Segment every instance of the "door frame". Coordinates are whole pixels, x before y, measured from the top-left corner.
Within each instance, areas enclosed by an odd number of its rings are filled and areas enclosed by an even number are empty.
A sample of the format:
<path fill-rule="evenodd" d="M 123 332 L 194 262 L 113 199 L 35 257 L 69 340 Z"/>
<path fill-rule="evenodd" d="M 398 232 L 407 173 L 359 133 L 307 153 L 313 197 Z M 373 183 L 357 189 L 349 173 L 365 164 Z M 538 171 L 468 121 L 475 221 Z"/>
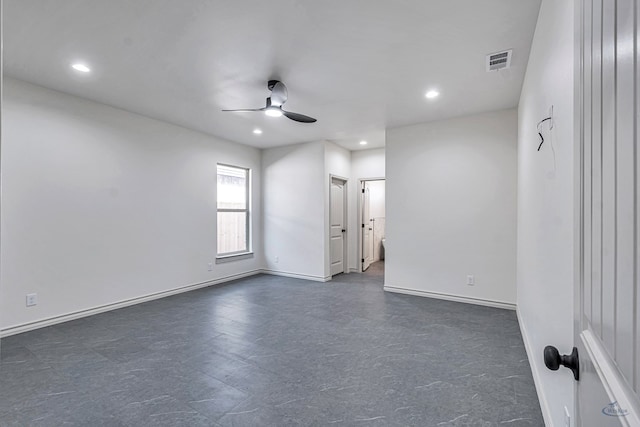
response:
<path fill-rule="evenodd" d="M 329 174 L 329 180 L 328 195 L 329 199 L 328 210 L 327 227 L 326 234 L 328 241 L 329 257 L 326 263 L 328 267 L 328 276 L 330 281 L 333 276 L 331 270 L 332 251 L 331 250 L 331 208 L 333 202 L 331 192 L 331 186 L 334 179 L 344 182 L 343 189 L 343 218 L 344 224 L 343 224 L 345 231 L 343 234 L 343 274 L 349 273 L 348 258 L 348 238 L 349 234 L 348 219 L 348 178 L 339 175 Z"/>
<path fill-rule="evenodd" d="M 363 211 L 361 190 L 365 182 L 370 181 L 385 181 L 385 189 L 386 187 L 386 179 L 383 175 L 383 177 L 376 177 L 358 178 L 358 185 L 357 194 L 356 225 L 357 231 L 356 233 L 357 245 L 356 271 L 362 274 L 362 260 L 363 252 L 362 248 L 363 244 L 363 236 L 361 224 L 362 215 Z M 385 206 L 386 204 L 386 190 L 385 192 Z M 386 259 L 386 252 L 385 257 Z"/>

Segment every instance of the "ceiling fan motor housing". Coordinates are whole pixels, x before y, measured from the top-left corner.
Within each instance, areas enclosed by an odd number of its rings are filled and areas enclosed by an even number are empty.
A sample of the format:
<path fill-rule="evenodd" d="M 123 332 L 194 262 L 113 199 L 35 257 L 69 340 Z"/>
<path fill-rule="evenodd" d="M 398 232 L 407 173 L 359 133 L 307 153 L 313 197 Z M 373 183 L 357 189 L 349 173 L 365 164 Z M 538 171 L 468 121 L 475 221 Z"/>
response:
<path fill-rule="evenodd" d="M 274 86 L 281 81 L 275 80 L 269 80 L 267 86 L 268 90 L 273 90 Z"/>

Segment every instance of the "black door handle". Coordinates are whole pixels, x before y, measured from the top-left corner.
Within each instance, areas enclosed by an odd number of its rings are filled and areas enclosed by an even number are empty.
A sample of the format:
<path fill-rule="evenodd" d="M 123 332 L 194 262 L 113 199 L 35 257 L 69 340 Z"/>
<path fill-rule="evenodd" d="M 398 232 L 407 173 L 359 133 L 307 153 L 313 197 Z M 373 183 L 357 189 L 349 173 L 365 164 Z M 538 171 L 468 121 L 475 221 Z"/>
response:
<path fill-rule="evenodd" d="M 560 365 L 572 370 L 575 380 L 579 381 L 579 360 L 577 348 L 575 346 L 570 355 L 560 355 L 558 349 L 552 346 L 547 346 L 544 350 L 544 361 L 547 368 L 554 371 L 559 369 Z"/>
<path fill-rule="evenodd" d="M 344 233 L 346 232 L 346 229 L 342 229 L 341 232 Z"/>

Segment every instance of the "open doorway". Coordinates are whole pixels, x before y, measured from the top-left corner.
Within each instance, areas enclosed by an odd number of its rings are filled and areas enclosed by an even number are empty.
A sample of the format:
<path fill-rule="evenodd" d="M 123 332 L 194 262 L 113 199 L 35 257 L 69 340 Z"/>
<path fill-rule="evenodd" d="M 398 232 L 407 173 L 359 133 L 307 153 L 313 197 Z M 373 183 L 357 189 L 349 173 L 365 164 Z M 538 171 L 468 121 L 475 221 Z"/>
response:
<path fill-rule="evenodd" d="M 385 179 L 361 179 L 361 194 L 359 220 L 361 222 L 360 245 L 360 272 L 366 271 L 373 263 L 384 262 L 385 254 Z"/>

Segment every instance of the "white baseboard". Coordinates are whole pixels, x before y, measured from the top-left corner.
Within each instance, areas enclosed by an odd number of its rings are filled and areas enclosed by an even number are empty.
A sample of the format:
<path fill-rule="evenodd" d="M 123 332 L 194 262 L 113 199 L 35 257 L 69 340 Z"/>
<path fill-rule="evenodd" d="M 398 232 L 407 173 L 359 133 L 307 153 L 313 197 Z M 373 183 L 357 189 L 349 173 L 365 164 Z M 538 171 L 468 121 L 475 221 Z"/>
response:
<path fill-rule="evenodd" d="M 279 276 L 287 277 L 313 281 L 326 282 L 331 280 L 331 276 L 324 277 L 322 276 L 310 275 L 298 273 L 294 273 L 277 270 L 264 269 L 260 271 L 265 274 Z"/>
<path fill-rule="evenodd" d="M 519 308 L 517 308 L 516 311 L 518 321 L 525 348 L 531 369 L 538 398 L 540 404 L 544 422 L 546 427 L 554 427 L 547 399 L 542 388 L 539 365 L 534 361 L 538 360 L 534 354 L 532 345 L 525 325 L 521 316 Z"/>
<path fill-rule="evenodd" d="M 492 307 L 512 310 L 516 310 L 516 304 L 502 301 L 484 299 L 462 296 L 442 293 L 418 290 L 385 285 L 384 288 L 385 291 L 404 294 L 425 297 L 445 300 L 459 302 Z"/>
<path fill-rule="evenodd" d="M 9 336 L 77 319 L 125 307 L 190 291 L 223 283 L 234 280 L 255 275 L 260 274 L 263 270 L 257 269 L 250 271 L 232 275 L 204 282 L 188 285 L 170 290 L 151 294 L 100 306 L 51 317 L 27 323 L 7 327 L 0 330 L 0 338 Z"/>

